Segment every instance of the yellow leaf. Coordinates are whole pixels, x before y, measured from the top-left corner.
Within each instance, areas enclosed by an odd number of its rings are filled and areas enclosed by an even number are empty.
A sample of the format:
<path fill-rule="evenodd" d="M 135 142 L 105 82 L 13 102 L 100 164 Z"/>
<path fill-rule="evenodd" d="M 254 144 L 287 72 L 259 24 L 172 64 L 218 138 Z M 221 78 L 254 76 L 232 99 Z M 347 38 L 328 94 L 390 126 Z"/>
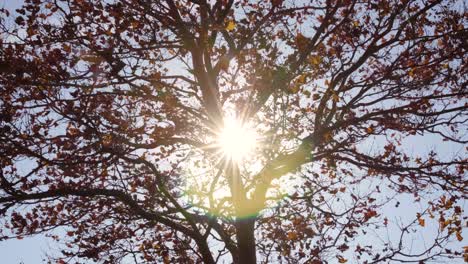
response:
<path fill-rule="evenodd" d="M 232 21 L 232 20 L 228 22 L 225 28 L 227 31 L 231 31 L 235 29 L 236 25 L 234 21 Z"/>
<path fill-rule="evenodd" d="M 356 28 L 357 27 L 359 26 L 359 21 L 354 21 L 353 24 Z"/>
<path fill-rule="evenodd" d="M 313 66 L 317 66 L 321 63 L 322 59 L 320 56 L 311 56 L 309 60 L 310 62 Z"/>
<path fill-rule="evenodd" d="M 299 76 L 297 80 L 297 83 L 300 84 L 304 84 L 306 80 L 306 74 L 303 74 Z"/>
<path fill-rule="evenodd" d="M 458 241 L 462 241 L 463 239 L 463 237 L 462 237 L 460 232 L 457 232 L 456 235 Z"/>
<path fill-rule="evenodd" d="M 349 261 L 341 256 L 336 257 L 338 258 L 338 262 L 341 263 L 347 263 L 345 262 Z"/>
<path fill-rule="evenodd" d="M 408 73 L 409 76 L 412 77 L 414 76 L 414 69 L 413 68 L 409 70 Z"/>
<path fill-rule="evenodd" d="M 367 128 L 366 131 L 369 135 L 370 134 L 374 132 L 374 128 L 371 126 Z"/>
<path fill-rule="evenodd" d="M 298 92 L 300 88 L 300 84 L 298 83 L 296 83 L 292 85 L 289 88 L 289 92 L 292 94 L 294 94 Z"/>

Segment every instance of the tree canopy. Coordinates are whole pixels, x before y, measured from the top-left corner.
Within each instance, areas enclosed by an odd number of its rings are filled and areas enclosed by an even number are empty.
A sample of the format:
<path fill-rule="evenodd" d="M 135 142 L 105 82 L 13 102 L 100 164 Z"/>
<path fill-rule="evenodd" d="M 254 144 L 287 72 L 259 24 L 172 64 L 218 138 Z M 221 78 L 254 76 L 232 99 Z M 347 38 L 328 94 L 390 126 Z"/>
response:
<path fill-rule="evenodd" d="M 449 248 L 446 243 L 463 240 L 462 231 L 467 221 L 462 204 L 466 197 L 467 89 L 467 4 L 460 0 L 328 0 L 324 1 L 184 0 L 26 0 L 18 10 L 1 9 L 0 28 L 0 240 L 46 233 L 62 243 L 64 249 L 55 257 L 59 263 L 97 261 L 104 263 L 373 263 L 420 262 L 448 258 L 468 259 L 468 248 Z M 401 201 L 409 201 L 411 208 L 404 213 L 409 219 L 395 218 Z M 428 242 L 415 241 L 415 233 L 432 233 Z M 408 145 L 419 141 L 415 150 Z"/>

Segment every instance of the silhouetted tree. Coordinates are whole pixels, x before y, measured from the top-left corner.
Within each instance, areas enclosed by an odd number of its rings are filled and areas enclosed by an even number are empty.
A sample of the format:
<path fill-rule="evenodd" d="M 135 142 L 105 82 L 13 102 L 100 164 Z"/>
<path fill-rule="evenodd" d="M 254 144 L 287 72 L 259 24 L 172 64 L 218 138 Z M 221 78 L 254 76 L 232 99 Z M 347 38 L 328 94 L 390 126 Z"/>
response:
<path fill-rule="evenodd" d="M 309 263 L 351 262 L 368 263 L 422 261 L 440 258 L 463 258 L 463 252 L 445 246 L 450 239 L 462 240 L 462 229 L 466 222 L 461 203 L 466 197 L 467 65 L 466 2 L 447 0 L 329 0 L 325 1 L 141 0 L 26 0 L 23 7 L 15 11 L 2 9 L 0 59 L 0 206 L 2 239 L 47 232 L 65 244 L 58 263 L 92 260 L 107 263 L 134 262 L 199 263 L 231 262 L 244 264 L 260 262 Z M 224 153 L 217 139 L 227 117 L 235 117 L 258 134 L 259 141 L 252 152 L 241 159 L 232 159 Z M 397 221 L 392 214 L 401 199 L 421 202 L 406 214 L 415 221 Z M 428 153 L 419 154 L 405 145 L 412 140 L 433 141 L 440 144 Z M 431 241 L 411 243 L 413 231 L 433 233 Z M 59 227 L 66 231 L 50 232 Z"/>

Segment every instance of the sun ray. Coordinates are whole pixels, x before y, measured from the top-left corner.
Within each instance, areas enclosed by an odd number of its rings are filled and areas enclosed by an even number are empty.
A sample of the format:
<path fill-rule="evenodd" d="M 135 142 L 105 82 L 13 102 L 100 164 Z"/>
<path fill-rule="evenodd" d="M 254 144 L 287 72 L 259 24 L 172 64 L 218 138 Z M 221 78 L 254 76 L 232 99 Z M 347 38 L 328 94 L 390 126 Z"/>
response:
<path fill-rule="evenodd" d="M 217 144 L 220 150 L 223 154 L 225 158 L 231 160 L 235 162 L 239 162 L 247 158 L 252 154 L 255 149 L 257 145 L 258 137 L 254 129 L 250 127 L 246 124 L 234 118 L 225 118 L 224 125 L 221 130 L 217 134 Z"/>

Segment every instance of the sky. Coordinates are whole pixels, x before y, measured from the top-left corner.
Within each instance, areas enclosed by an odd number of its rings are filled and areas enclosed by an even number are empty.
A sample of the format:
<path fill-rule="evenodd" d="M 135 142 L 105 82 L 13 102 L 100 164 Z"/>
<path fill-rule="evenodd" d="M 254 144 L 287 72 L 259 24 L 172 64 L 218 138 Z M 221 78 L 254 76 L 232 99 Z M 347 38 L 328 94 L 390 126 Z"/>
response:
<path fill-rule="evenodd" d="M 33 237 L 26 237 L 21 240 L 16 240 L 0 241 L 0 262 L 7 264 L 16 264 L 20 263 L 27 264 L 44 263 L 43 259 L 45 255 L 49 252 L 53 251 L 53 248 L 51 244 L 51 240 L 43 235 L 37 235 Z M 4 8 L 11 11 L 16 9 L 21 6 L 22 0 L 0 0 L 0 8 Z M 24 169 L 27 169 L 28 165 L 26 163 Z"/>
<path fill-rule="evenodd" d="M 57 250 L 59 245 L 43 235 L 36 235 L 33 237 L 26 237 L 20 240 L 16 240 L 0 241 L 0 263 L 12 264 L 21 263 L 27 264 L 44 263 L 46 254 L 54 254 Z M 409 152 L 421 155 L 435 148 L 442 154 L 446 155 L 450 155 L 464 150 L 464 146 L 453 144 L 441 144 L 440 139 L 433 136 L 417 136 L 405 139 L 405 145 Z M 410 219 L 414 218 L 417 207 L 414 203 L 412 198 L 401 196 L 398 201 L 402 204 L 397 208 L 392 206 L 388 207 L 386 213 L 395 215 L 395 219 Z M 437 228 L 436 226 L 429 224 L 425 233 L 421 235 L 420 239 L 416 241 L 415 247 L 423 248 L 426 239 L 430 238 Z M 21 0 L 0 0 L 0 8 L 5 8 L 11 11 L 21 6 Z M 454 248 L 461 248 L 463 243 L 455 242 L 451 244 Z M 468 233 L 465 229 L 462 235 L 465 239 L 468 239 Z M 25 163 L 23 169 L 27 170 L 32 166 Z M 451 261 L 446 263 L 464 263 L 461 259 L 459 262 Z M 464 208 L 466 212 L 468 207 L 465 203 Z"/>

